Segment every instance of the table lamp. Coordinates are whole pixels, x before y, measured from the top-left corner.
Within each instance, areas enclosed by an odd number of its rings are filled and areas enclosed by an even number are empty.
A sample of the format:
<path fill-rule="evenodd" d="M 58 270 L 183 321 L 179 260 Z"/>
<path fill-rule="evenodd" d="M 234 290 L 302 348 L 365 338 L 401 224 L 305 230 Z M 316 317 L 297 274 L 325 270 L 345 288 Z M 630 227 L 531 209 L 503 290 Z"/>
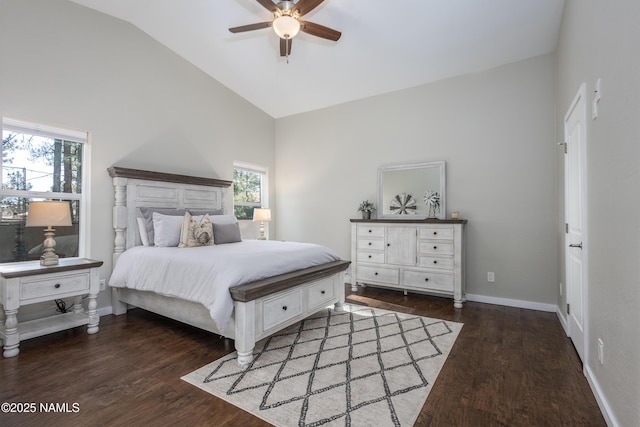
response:
<path fill-rule="evenodd" d="M 255 208 L 253 214 L 253 221 L 260 221 L 260 225 L 259 234 L 258 240 L 266 240 L 264 233 L 264 222 L 268 222 L 271 221 L 271 213 L 270 209 L 266 208 Z"/>
<path fill-rule="evenodd" d="M 45 239 L 43 243 L 43 252 L 40 263 L 43 266 L 50 266 L 57 265 L 59 261 L 59 257 L 54 250 L 56 243 L 54 239 L 55 231 L 54 226 L 72 226 L 69 202 L 65 201 L 34 201 L 29 203 L 29 209 L 27 217 L 26 226 L 31 227 L 37 226 L 46 227 L 44 231 Z"/>

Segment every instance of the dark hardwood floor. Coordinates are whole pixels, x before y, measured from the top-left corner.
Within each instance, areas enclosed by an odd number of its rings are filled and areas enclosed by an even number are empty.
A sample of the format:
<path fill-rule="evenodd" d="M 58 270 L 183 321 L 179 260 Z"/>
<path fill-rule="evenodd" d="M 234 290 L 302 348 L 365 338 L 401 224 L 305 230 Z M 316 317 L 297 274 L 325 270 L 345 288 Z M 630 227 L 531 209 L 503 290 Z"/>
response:
<path fill-rule="evenodd" d="M 141 310 L 136 309 L 123 316 L 102 317 L 99 334 L 87 335 L 83 327 L 21 342 L 19 357 L 0 360 L 0 402 L 25 403 L 68 403 L 70 413 L 0 413 L 0 425 L 5 426 L 251 426 L 268 425 L 259 419 L 183 381 L 180 377 L 232 351 L 234 342 Z M 400 292 L 367 288 L 347 297 L 349 302 L 465 323 L 463 328 L 417 420 L 417 426 L 602 426 L 606 425 L 582 371 L 581 364 L 569 339 L 565 336 L 556 314 L 477 303 L 466 303 L 464 309 L 454 309 L 450 299 L 411 294 L 406 297 Z"/>

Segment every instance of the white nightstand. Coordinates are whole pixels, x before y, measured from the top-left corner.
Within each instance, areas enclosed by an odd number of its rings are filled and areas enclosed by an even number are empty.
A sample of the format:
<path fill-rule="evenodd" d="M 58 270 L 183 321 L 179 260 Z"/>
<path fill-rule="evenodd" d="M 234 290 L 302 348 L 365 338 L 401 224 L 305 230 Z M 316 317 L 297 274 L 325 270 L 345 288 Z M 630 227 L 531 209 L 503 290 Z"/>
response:
<path fill-rule="evenodd" d="M 99 317 L 97 313 L 97 305 L 96 298 L 99 291 L 99 269 L 103 262 L 84 258 L 66 258 L 59 261 L 59 265 L 46 267 L 41 266 L 39 261 L 20 262 L 0 264 L 0 309 L 0 340 L 4 342 L 4 357 L 12 357 L 19 354 L 19 341 L 83 325 L 88 325 L 87 331 L 90 335 L 98 332 Z M 18 323 L 17 318 L 18 309 L 25 305 L 70 297 L 75 297 L 72 311 L 26 322 Z M 82 296 L 88 294 L 88 311 L 83 311 Z"/>

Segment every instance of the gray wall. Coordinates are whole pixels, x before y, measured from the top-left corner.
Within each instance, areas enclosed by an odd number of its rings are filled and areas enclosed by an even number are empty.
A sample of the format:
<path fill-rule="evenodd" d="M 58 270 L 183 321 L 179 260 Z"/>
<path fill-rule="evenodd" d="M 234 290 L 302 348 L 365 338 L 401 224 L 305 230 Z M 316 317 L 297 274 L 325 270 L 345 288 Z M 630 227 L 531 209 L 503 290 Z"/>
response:
<path fill-rule="evenodd" d="M 615 423 L 621 426 L 640 426 L 640 337 L 638 332 L 640 296 L 640 225 L 635 217 L 640 211 L 640 101 L 640 57 L 637 50 L 640 45 L 640 3 L 636 0 L 620 0 L 612 3 L 593 0 L 566 0 L 558 49 L 557 136 L 563 138 L 563 119 L 582 82 L 586 83 L 589 118 L 591 114 L 591 101 L 597 78 L 603 79 L 598 119 L 587 121 L 587 161 L 588 293 L 586 373 L 593 386 L 598 390 Z M 597 338 L 604 341 L 604 365 L 599 363 L 597 357 Z M 558 204 L 563 209 L 563 200 L 560 196 Z M 565 307 L 563 297 L 561 307 Z"/>
<path fill-rule="evenodd" d="M 63 0 L 3 0 L 0 4 L 0 56 L 2 60 L 0 86 L 0 115 L 41 123 L 90 131 L 91 154 L 90 256 L 105 261 L 100 276 L 108 277 L 111 267 L 114 233 L 112 227 L 113 188 L 106 169 L 113 165 L 232 180 L 233 160 L 262 164 L 274 171 L 274 120 L 267 115 L 128 23 Z M 100 307 L 110 305 L 109 297 L 103 292 L 99 298 Z M 272 190 L 271 201 L 276 199 Z"/>
<path fill-rule="evenodd" d="M 445 160 L 447 169 L 447 216 L 452 211 L 461 211 L 461 217 L 467 219 L 467 293 L 555 305 L 557 301 L 558 257 L 556 239 L 556 155 L 554 93 L 554 55 L 546 55 L 484 72 L 452 78 L 435 83 L 276 120 L 277 238 L 322 243 L 337 250 L 343 258 L 350 258 L 350 218 L 358 218 L 357 207 L 363 199 L 376 200 L 378 165 L 391 163 Z M 491 284 L 486 281 L 488 271 L 495 272 L 496 282 Z"/>

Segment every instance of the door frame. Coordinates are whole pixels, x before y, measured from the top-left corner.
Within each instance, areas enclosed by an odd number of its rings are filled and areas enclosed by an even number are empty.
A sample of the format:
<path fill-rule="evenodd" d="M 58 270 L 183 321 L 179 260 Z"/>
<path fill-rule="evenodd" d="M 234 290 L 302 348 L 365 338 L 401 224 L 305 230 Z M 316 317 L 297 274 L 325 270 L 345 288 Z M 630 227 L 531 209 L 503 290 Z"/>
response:
<path fill-rule="evenodd" d="M 564 118 L 563 127 L 565 147 L 564 162 L 564 184 L 565 188 L 564 199 L 565 207 L 564 218 L 565 224 L 568 224 L 567 207 L 569 203 L 568 178 L 568 157 L 567 153 L 568 135 L 567 121 L 576 108 L 582 108 L 581 115 L 583 126 L 580 141 L 580 179 L 582 183 L 581 193 L 582 241 L 582 285 L 583 341 L 582 345 L 583 351 L 583 366 L 587 366 L 589 361 L 588 316 L 589 299 L 588 294 L 588 258 L 589 246 L 588 242 L 587 179 L 587 113 L 586 84 L 582 83 Z M 567 237 L 569 233 L 564 233 L 563 237 L 564 247 L 565 287 L 566 303 L 570 304 L 572 291 L 568 281 L 568 247 L 569 243 Z M 564 312 L 566 316 L 567 334 L 573 341 L 570 319 L 565 307 Z"/>

